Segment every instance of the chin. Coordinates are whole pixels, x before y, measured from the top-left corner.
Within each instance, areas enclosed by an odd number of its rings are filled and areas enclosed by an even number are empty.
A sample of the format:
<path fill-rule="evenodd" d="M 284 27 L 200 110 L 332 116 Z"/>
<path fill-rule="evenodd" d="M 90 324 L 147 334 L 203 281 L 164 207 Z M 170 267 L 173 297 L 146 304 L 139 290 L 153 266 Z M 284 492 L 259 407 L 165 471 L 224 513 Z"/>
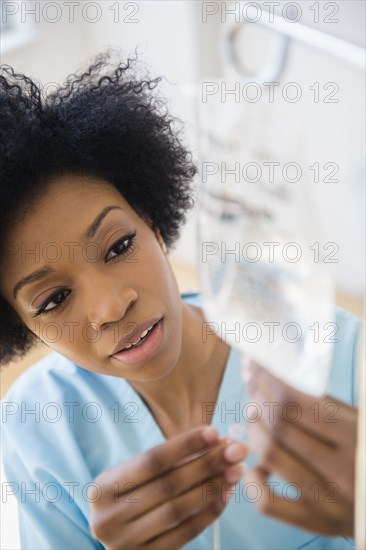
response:
<path fill-rule="evenodd" d="M 172 358 L 170 353 L 168 358 L 163 356 L 163 355 L 155 357 L 153 361 L 137 366 L 125 366 L 123 377 L 127 379 L 127 380 L 145 382 L 154 382 L 161 381 L 173 372 L 179 357 L 179 351 Z"/>

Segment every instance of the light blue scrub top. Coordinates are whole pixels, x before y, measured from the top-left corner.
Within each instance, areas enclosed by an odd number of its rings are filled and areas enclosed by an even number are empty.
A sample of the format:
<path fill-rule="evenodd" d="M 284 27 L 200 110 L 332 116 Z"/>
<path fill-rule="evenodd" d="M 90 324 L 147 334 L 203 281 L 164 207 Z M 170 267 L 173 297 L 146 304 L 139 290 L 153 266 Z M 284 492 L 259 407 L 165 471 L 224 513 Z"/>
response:
<path fill-rule="evenodd" d="M 153 417 L 135 390 L 123 379 L 84 370 L 57 353 L 52 353 L 25 372 L 10 389 L 2 403 L 3 422 L 2 435 L 4 468 L 7 478 L 6 490 L 14 494 L 18 501 L 21 543 L 23 549 L 104 549 L 102 545 L 89 534 L 90 505 L 87 490 L 94 478 L 105 469 L 124 462 L 139 453 L 164 442 L 164 437 Z M 340 537 L 325 537 L 296 528 L 261 514 L 246 493 L 244 477 L 220 519 L 221 549 L 342 549 L 353 548 L 353 541 Z M 347 312 L 337 309 L 338 343 L 334 345 L 334 357 L 328 393 L 349 403 L 355 403 L 355 351 L 359 321 Z M 240 353 L 232 347 L 221 385 L 212 424 L 224 435 L 230 423 L 243 420 L 241 410 L 250 399 L 240 377 Z M 213 548 L 213 524 L 183 548 L 199 550 Z M 202 305 L 198 293 L 186 293 L 181 296 L 188 303 Z"/>

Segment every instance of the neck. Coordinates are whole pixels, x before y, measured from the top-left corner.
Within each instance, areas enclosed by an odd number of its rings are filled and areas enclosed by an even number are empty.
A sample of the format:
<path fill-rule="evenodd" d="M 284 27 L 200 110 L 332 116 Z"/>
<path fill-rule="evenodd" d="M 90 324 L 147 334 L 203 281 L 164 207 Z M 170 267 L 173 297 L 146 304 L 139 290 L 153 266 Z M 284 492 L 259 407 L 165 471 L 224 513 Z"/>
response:
<path fill-rule="evenodd" d="M 230 346 L 213 334 L 207 335 L 207 341 L 203 341 L 202 334 L 202 324 L 205 320 L 201 309 L 183 302 L 183 327 L 181 353 L 175 366 L 169 374 L 161 379 L 146 382 L 130 381 L 131 385 L 135 388 L 154 416 L 167 438 L 183 430 L 205 422 L 209 423 L 212 419 L 206 415 L 204 421 L 202 414 L 202 403 L 207 402 L 216 402 L 221 382 L 230 350 Z"/>

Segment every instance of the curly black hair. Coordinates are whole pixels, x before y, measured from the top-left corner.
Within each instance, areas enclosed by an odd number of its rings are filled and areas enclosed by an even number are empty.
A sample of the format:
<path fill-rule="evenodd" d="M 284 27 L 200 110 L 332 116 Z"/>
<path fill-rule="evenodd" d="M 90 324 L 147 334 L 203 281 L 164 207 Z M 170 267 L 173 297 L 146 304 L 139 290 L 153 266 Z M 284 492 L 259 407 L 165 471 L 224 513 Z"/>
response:
<path fill-rule="evenodd" d="M 2 66 L 0 76 L 0 191 L 1 243 L 4 250 L 6 235 L 15 219 L 39 197 L 52 177 L 66 172 L 90 174 L 113 184 L 137 213 L 150 219 L 154 228 L 158 228 L 169 250 L 178 237 L 180 228 L 186 220 L 186 211 L 194 205 L 192 194 L 192 181 L 196 171 L 191 155 L 182 144 L 176 124 L 179 120 L 169 115 L 166 102 L 153 91 L 162 78 L 139 77 L 136 70 L 137 54 L 128 57 L 126 62 L 111 62 L 113 49 L 96 56 L 86 71 L 68 76 L 64 84 L 48 95 L 44 94 L 44 88 L 25 75 L 16 73 L 9 65 Z M 10 305 L 0 293 L 0 363 L 4 365 L 26 353 L 38 339 L 24 324 Z"/>

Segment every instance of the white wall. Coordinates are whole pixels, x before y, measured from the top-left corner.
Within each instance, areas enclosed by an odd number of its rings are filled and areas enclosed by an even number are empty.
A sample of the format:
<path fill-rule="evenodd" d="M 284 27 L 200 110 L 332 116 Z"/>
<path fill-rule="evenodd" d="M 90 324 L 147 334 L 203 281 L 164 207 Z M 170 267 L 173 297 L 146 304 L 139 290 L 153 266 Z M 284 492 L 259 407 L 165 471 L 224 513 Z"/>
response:
<path fill-rule="evenodd" d="M 335 278 L 338 290 L 362 300 L 365 286 L 365 115 L 365 81 L 363 72 L 352 68 L 336 58 L 294 40 L 290 44 L 288 58 L 284 70 L 276 80 L 279 84 L 274 103 L 276 109 L 282 109 L 284 116 L 282 123 L 299 128 L 302 135 L 303 146 L 297 157 L 288 160 L 299 161 L 305 170 L 316 161 L 323 165 L 328 162 L 335 162 L 339 167 L 338 184 L 308 182 L 307 188 L 311 198 L 311 209 L 307 211 L 309 232 L 314 231 L 314 239 L 323 242 L 335 242 L 339 244 L 338 263 L 327 266 Z M 273 54 L 273 33 L 263 31 L 261 26 L 245 21 L 247 2 L 234 2 L 229 12 L 229 4 L 214 2 L 203 2 L 201 6 L 200 39 L 201 61 L 201 74 L 208 83 L 214 78 L 224 78 L 227 90 L 233 89 L 239 81 L 241 90 L 244 85 L 240 74 L 232 72 L 222 59 L 221 38 L 226 23 L 240 22 L 243 29 L 238 37 L 235 50 L 240 63 L 255 70 L 261 68 L 266 62 L 266 56 Z M 365 3 L 356 1 L 320 2 L 283 2 L 275 2 L 275 13 L 282 13 L 291 4 L 295 4 L 301 17 L 298 22 L 365 48 Z M 281 96 L 282 86 L 293 81 L 301 86 L 302 99 L 296 104 L 284 103 Z M 338 103 L 324 103 L 323 99 L 333 88 L 322 89 L 327 83 L 335 82 L 339 89 L 335 97 Z M 320 102 L 315 104 L 314 93 L 309 88 L 316 82 L 320 84 Z M 319 5 L 319 22 L 315 22 L 315 13 L 309 8 Z M 229 114 L 232 97 L 228 96 L 223 107 Z M 255 4 L 264 7 L 270 3 L 260 1 Z M 268 101 L 262 100 L 265 108 Z M 263 19 L 269 18 L 262 14 Z"/>

